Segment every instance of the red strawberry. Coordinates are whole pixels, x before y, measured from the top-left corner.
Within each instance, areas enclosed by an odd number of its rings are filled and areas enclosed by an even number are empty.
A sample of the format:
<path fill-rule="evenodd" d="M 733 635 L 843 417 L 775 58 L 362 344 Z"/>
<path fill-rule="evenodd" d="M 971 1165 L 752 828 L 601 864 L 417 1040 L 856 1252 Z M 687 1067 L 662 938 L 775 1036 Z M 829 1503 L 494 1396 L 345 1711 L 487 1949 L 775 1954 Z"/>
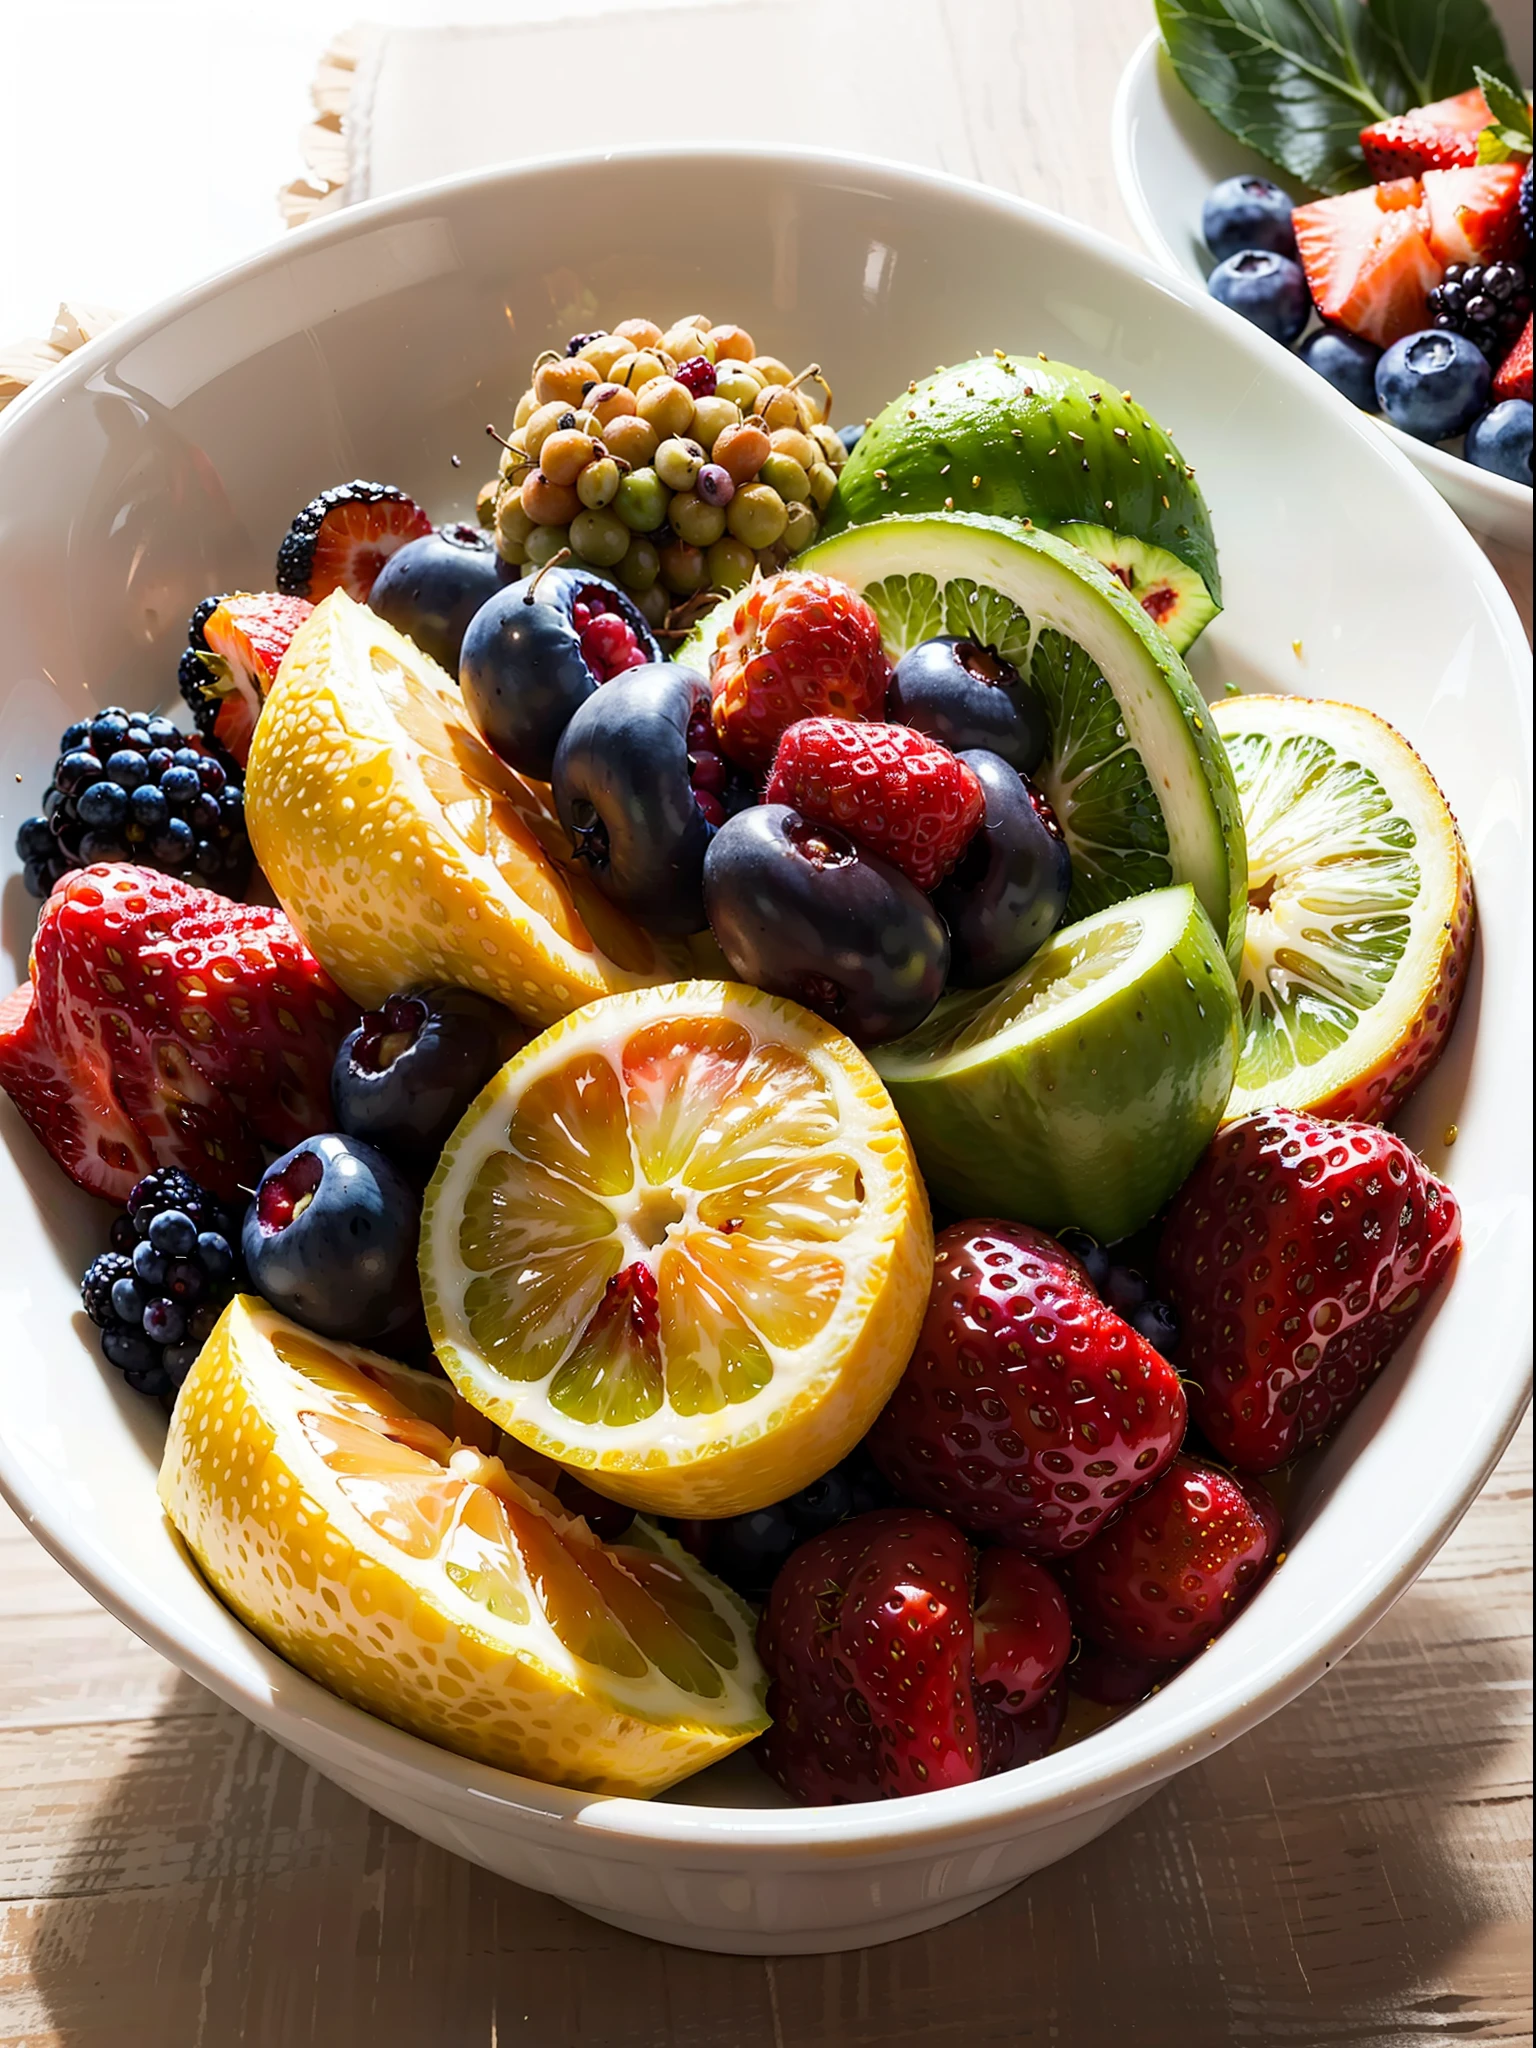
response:
<path fill-rule="evenodd" d="M 1076 1550 L 1166 1467 L 1177 1451 L 1186 1423 L 1186 1398 L 1174 1367 L 1098 1298 L 1079 1263 L 1051 1238 L 1027 1226 L 976 1220 L 951 1226 L 939 1235 L 930 1306 L 907 1370 L 867 1439 L 868 1448 L 899 1496 L 949 1514 L 969 1532 L 1048 1557 Z"/>
<path fill-rule="evenodd" d="M 986 798 L 975 772 L 940 743 L 907 727 L 822 717 L 797 721 L 780 739 L 764 800 L 788 805 L 817 825 L 840 828 L 867 850 L 892 862 L 921 890 L 932 890 L 957 862 L 982 819 Z"/>
<path fill-rule="evenodd" d="M 212 722 L 198 721 L 244 767 L 258 715 L 295 633 L 314 608 L 308 599 L 269 593 L 233 593 L 213 600 L 211 610 L 201 605 L 193 616 L 192 643 L 182 682 L 183 695 L 216 708 Z"/>
<path fill-rule="evenodd" d="M 358 479 L 322 493 L 299 511 L 282 543 L 277 558 L 276 580 L 278 591 L 318 603 L 338 587 L 359 602 L 366 602 L 383 564 L 399 547 L 432 531 L 431 521 L 414 500 L 397 487 Z"/>
<path fill-rule="evenodd" d="M 179 1165 L 227 1200 L 262 1173 L 262 1147 L 284 1150 L 330 1123 L 329 1077 L 337 1045 L 359 1013 L 336 989 L 280 910 L 240 903 L 150 870 L 114 863 L 67 875 L 46 902 L 32 947 L 30 982 L 0 1006 L 0 1082 L 57 1163 L 81 1186 L 122 1204 L 135 1180 L 157 1165 Z"/>
<path fill-rule="evenodd" d="M 1364 128 L 1359 136 L 1367 167 L 1377 181 L 1420 175 L 1426 170 L 1476 164 L 1479 131 L 1490 121 L 1490 111 L 1481 89 L 1475 87 L 1455 97 L 1430 103 Z"/>
<path fill-rule="evenodd" d="M 1532 399 L 1533 383 L 1533 319 L 1529 315 L 1522 333 L 1500 367 L 1494 381 L 1493 390 L 1496 399 Z"/>
<path fill-rule="evenodd" d="M 774 1721 L 762 1745 L 767 1769 L 796 1796 L 813 1804 L 895 1797 L 969 1782 L 1044 1753 L 1064 1717 L 1064 1688 L 1057 1683 L 1071 1643 L 1065 1601 L 1047 1575 L 1025 1577 L 1027 1561 L 989 1552 L 979 1579 L 973 1548 L 945 1517 L 906 1509 L 880 1509 L 845 1522 L 797 1549 L 779 1573 L 760 1621 L 758 1645 L 770 1678 L 768 1705 Z M 972 1583 L 978 1583 L 988 1618 L 982 1622 L 972 1604 Z"/>
<path fill-rule="evenodd" d="M 1518 200 L 1523 163 L 1508 163 L 1427 172 L 1422 180 L 1429 246 L 1441 264 L 1494 262 L 1515 250 L 1523 239 Z"/>
<path fill-rule="evenodd" d="M 849 588 L 824 576 L 785 570 L 745 589 L 712 657 L 711 676 L 715 728 L 723 750 L 743 766 L 766 770 L 784 731 L 801 719 L 825 714 L 851 720 L 880 717 L 892 671 L 882 649 L 878 622 L 868 605 Z"/>
<path fill-rule="evenodd" d="M 1293 219 L 1299 257 L 1312 295 L 1322 316 L 1384 347 L 1427 324 L 1426 294 L 1443 276 L 1443 261 L 1429 245 L 1429 217 L 1420 180 L 1407 177 L 1297 207 Z"/>
<path fill-rule="evenodd" d="M 1074 1614 L 1086 1636 L 1121 1658 L 1179 1663 L 1204 1647 L 1231 1622 L 1273 1561 L 1280 1539 L 1280 1516 L 1263 1488 L 1253 1481 L 1245 1485 L 1212 1465 L 1181 1455 L 1156 1485 L 1074 1559 L 1069 1575 Z"/>
<path fill-rule="evenodd" d="M 1461 1239 L 1458 1200 L 1396 1135 L 1373 1125 L 1327 1121 L 1270 1108 L 1241 1117 L 1218 1134 L 1167 1215 L 1158 1255 L 1162 1286 L 1182 1318 L 1181 1369 L 1199 1384 L 1192 1397 L 1192 1415 L 1222 1457 L 1247 1473 L 1274 1469 L 1343 1420 L 1407 1334 L 1448 1269 Z"/>

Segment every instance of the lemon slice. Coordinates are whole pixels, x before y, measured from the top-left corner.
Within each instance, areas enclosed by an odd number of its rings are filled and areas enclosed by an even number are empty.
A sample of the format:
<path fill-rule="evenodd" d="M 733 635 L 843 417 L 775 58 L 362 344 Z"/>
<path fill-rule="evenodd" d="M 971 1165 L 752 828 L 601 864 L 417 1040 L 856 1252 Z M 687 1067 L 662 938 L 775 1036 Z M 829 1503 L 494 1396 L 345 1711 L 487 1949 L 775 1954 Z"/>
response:
<path fill-rule="evenodd" d="M 737 983 L 695 982 L 613 997 L 577 1012 L 524 1048 L 483 1092 L 449 1141 L 426 1196 L 420 1257 L 424 1304 L 437 1354 L 464 1396 L 528 1446 L 580 1471 L 600 1491 L 637 1506 L 688 1517 L 734 1515 L 783 1498 L 826 1470 L 857 1442 L 895 1385 L 914 1344 L 932 1278 L 932 1227 L 906 1135 L 874 1070 L 845 1037 L 804 1009 Z"/>
<path fill-rule="evenodd" d="M 489 751 L 470 722 L 456 685 L 427 655 L 367 608 L 338 590 L 321 603 L 296 634 L 258 722 L 246 774 L 246 820 L 255 855 L 282 904 L 320 961 L 353 999 L 369 1008 L 413 984 L 447 982 L 481 990 L 538 1027 L 607 992 L 676 976 L 682 963 L 607 902 L 573 861 L 546 787 L 524 780 Z"/>
<path fill-rule="evenodd" d="M 750 1610 L 666 1536 L 638 1521 L 623 1542 L 604 1547 L 531 1476 L 496 1458 L 497 1431 L 440 1380 L 302 1330 L 253 1297 L 236 1297 L 203 1348 L 176 1403 L 159 1478 L 160 1498 L 206 1578 L 249 1627 L 298 1668 L 349 1701 L 449 1749 L 545 1782 L 619 1795 L 656 1793 L 752 1739 L 768 1725 Z"/>
<path fill-rule="evenodd" d="M 1354 705 L 1291 696 L 1241 696 L 1212 707 L 1237 781 L 1248 841 L 1248 910 L 1238 983 L 1244 1035 L 1228 1118 L 1265 1106 L 1283 1106 L 1331 1117 L 1386 1120 L 1420 1081 L 1444 1047 L 1463 992 L 1475 934 L 1471 871 L 1457 825 L 1432 777 L 1407 741 L 1382 719 Z"/>

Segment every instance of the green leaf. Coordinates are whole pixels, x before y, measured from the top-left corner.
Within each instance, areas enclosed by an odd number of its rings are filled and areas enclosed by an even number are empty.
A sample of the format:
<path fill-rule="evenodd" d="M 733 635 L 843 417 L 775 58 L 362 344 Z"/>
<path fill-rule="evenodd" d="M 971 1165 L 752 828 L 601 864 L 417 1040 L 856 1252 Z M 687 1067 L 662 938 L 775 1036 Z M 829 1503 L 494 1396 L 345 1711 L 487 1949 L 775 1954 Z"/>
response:
<path fill-rule="evenodd" d="M 1157 0 L 1157 14 L 1171 61 L 1182 83 L 1217 122 L 1236 138 L 1310 186 L 1335 193 L 1369 181 L 1358 140 L 1362 126 L 1469 88 L 1478 65 L 1502 80 L 1515 76 L 1486 0 Z"/>
<path fill-rule="evenodd" d="M 1479 134 L 1477 160 L 1481 164 L 1531 158 L 1533 145 L 1531 105 L 1525 96 L 1479 66 L 1477 70 L 1477 80 L 1487 102 L 1493 119 Z"/>

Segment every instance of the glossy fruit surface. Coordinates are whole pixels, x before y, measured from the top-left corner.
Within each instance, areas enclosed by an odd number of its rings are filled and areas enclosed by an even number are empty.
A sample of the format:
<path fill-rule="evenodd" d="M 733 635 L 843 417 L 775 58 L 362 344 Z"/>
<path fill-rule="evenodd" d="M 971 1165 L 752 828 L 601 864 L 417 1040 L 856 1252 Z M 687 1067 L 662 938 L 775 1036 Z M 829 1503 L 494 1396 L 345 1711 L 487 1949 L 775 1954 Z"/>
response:
<path fill-rule="evenodd" d="M 1376 410 L 1375 371 L 1382 352 L 1376 345 L 1343 329 L 1323 326 L 1306 338 L 1297 351 L 1299 357 L 1356 406 L 1367 411 Z"/>
<path fill-rule="evenodd" d="M 980 825 L 984 804 L 982 789 L 973 771 L 944 745 L 904 725 L 814 717 L 795 724 L 782 736 L 764 792 L 765 803 L 787 805 L 813 824 L 835 828 L 898 869 L 921 891 L 930 892 L 958 861 Z"/>
<path fill-rule="evenodd" d="M 178 687 L 201 733 L 241 768 L 246 764 L 257 718 L 294 636 L 314 607 L 308 598 L 269 592 L 238 592 L 205 599 L 195 607 L 188 624 L 188 645 L 178 665 Z"/>
<path fill-rule="evenodd" d="M 899 1037 L 923 1022 L 945 986 L 950 944 L 941 920 L 926 897 L 891 864 L 862 850 L 842 832 L 812 824 L 785 805 L 765 803 L 739 812 L 718 831 L 705 857 L 704 896 L 711 929 L 735 972 L 745 981 L 813 1009 L 861 1045 Z"/>
<path fill-rule="evenodd" d="M 1519 161 L 1430 170 L 1421 175 L 1430 244 L 1441 264 L 1494 264 L 1519 253 L 1524 237 L 1518 210 L 1519 190 L 1524 167 Z"/>
<path fill-rule="evenodd" d="M 995 1219 L 954 1224 L 939 1234 L 928 1307 L 911 1360 L 869 1437 L 867 1447 L 898 1497 L 949 1515 L 978 1539 L 1008 1543 L 1036 1555 L 1062 1556 L 1080 1548 L 1173 1459 L 1184 1434 L 1187 1402 L 1176 1370 L 1098 1298 L 1079 1264 L 1056 1240 L 1030 1228 Z"/>
<path fill-rule="evenodd" d="M 655 663 L 623 671 L 581 703 L 561 737 L 551 776 L 555 807 L 580 859 L 605 897 L 654 932 L 682 936 L 705 928 L 702 870 L 713 827 L 694 786 L 689 734 L 696 721 L 708 721 L 709 685 L 693 671 L 668 663 Z"/>
<path fill-rule="evenodd" d="M 1532 405 L 1530 400 L 1513 398 L 1500 401 L 1472 422 L 1467 431 L 1464 450 L 1467 460 L 1488 471 L 1529 487 L 1532 480 Z"/>
<path fill-rule="evenodd" d="M 725 753 L 748 769 L 767 769 L 785 730 L 800 719 L 824 715 L 850 719 L 880 718 L 890 676 L 878 623 L 863 600 L 838 581 L 796 569 L 750 585 L 726 616 L 709 664 L 716 731 Z"/>
<path fill-rule="evenodd" d="M 1189 648 L 1220 609 L 1195 570 L 1168 551 L 1093 522 L 1070 522 L 1057 527 L 1057 536 L 1082 550 L 1108 570 L 1122 584 L 1181 654 Z"/>
<path fill-rule="evenodd" d="M 395 486 L 357 479 L 319 494 L 296 515 L 278 551 L 276 575 L 277 592 L 318 603 L 337 588 L 365 603 L 383 566 L 391 554 L 409 542 L 431 532 L 431 521 L 409 495 Z"/>
<path fill-rule="evenodd" d="M 371 1009 L 402 989 L 448 983 L 474 988 L 539 1026 L 612 989 L 658 980 L 675 971 L 650 936 L 610 905 L 580 868 L 546 791 L 519 776 L 489 750 L 471 726 L 460 691 L 411 641 L 338 591 L 308 621 L 261 718 L 247 780 L 247 815 L 253 845 L 269 882 L 343 986 Z"/>
<path fill-rule="evenodd" d="M 1430 223 L 1420 179 L 1407 177 L 1308 203 L 1295 211 L 1294 220 L 1299 258 L 1320 316 L 1384 348 L 1425 325 L 1426 293 L 1442 279 L 1445 263 L 1430 245 Z"/>
<path fill-rule="evenodd" d="M 377 1148 L 339 1134 L 322 1134 L 302 1142 L 268 1167 L 246 1212 L 241 1238 L 243 1257 L 253 1285 L 276 1309 L 320 1334 L 359 1343 L 387 1338 L 415 1318 L 419 1299 L 414 1265 L 421 1217 L 419 1197 L 401 1173 Z"/>
<path fill-rule="evenodd" d="M 798 1550 L 776 1582 L 758 1631 L 759 1650 L 769 1674 L 770 1728 L 762 1750 L 766 1768 L 801 1801 L 818 1804 L 898 1797 L 968 1783 L 1021 1760 L 1011 1716 L 976 1684 L 977 1623 L 972 1604 L 976 1563 L 970 1545 L 945 1518 L 915 1510 L 887 1509 L 852 1520 Z M 1000 1582 L 1015 1569 L 1006 1562 L 995 1568 Z"/>
<path fill-rule="evenodd" d="M 659 659 L 659 648 L 633 600 L 622 590 L 586 572 L 552 566 L 507 587 L 478 610 L 465 633 L 458 674 L 465 705 L 492 750 L 520 773 L 547 782 L 560 739 L 575 710 L 611 675 Z"/>
<path fill-rule="evenodd" d="M 1404 337 L 1387 349 L 1376 368 L 1375 381 L 1379 408 L 1400 429 L 1423 441 L 1441 441 L 1462 432 L 1486 406 L 1491 385 L 1491 372 L 1486 358 L 1474 344 L 1452 330 L 1431 329 Z"/>
<path fill-rule="evenodd" d="M 1457 826 L 1427 769 L 1400 735 L 1369 711 L 1320 699 L 1255 696 L 1228 698 L 1213 708 L 1237 777 L 1249 843 L 1249 905 L 1238 982 L 1244 1040 L 1227 1116 L 1278 1103 L 1328 1116 L 1385 1119 L 1391 1116 L 1444 1050 L 1465 986 L 1475 937 L 1471 870 Z"/>
<path fill-rule="evenodd" d="M 1533 317 L 1528 315 L 1523 329 L 1508 355 L 1500 366 L 1494 382 L 1494 395 L 1498 400 L 1521 399 L 1531 403 L 1533 386 Z"/>
<path fill-rule="evenodd" d="M 1053 1231 L 1073 1223 L 1107 1243 L 1143 1226 L 1181 1184 L 1216 1128 L 1227 1102 L 1238 1053 L 1238 1005 L 1233 979 L 1202 910 L 1186 887 L 1155 892 L 1058 930 L 1008 982 L 949 994 L 923 1025 L 900 1041 L 877 1047 L 872 1058 L 893 1095 L 934 1196 L 958 1214 L 1006 1214 Z"/>
<path fill-rule="evenodd" d="M 1179 655 L 1116 575 L 1059 537 L 994 518 L 940 513 L 856 527 L 810 551 L 804 563 L 858 587 L 876 614 L 891 659 L 941 632 L 967 637 L 993 650 L 1026 677 L 1046 706 L 1050 735 L 1047 757 L 1033 774 L 1065 833 L 1074 864 L 1070 916 L 1081 918 L 1113 902 L 1178 881 L 1189 881 L 1236 959 L 1246 887 L 1241 820 L 1228 764 L 1204 702 Z"/>
<path fill-rule="evenodd" d="M 1452 97 L 1432 102 L 1366 126 L 1360 133 L 1361 148 L 1371 176 L 1378 181 L 1419 175 L 1424 170 L 1477 162 L 1477 137 L 1490 118 L 1489 106 L 1479 86 Z"/>
<path fill-rule="evenodd" d="M 1223 1631 L 1258 1588 L 1279 1547 L 1281 1519 L 1265 1489 L 1255 1482 L 1243 1483 L 1215 1465 L 1182 1455 L 1152 1488 L 1073 1560 L 1068 1575 L 1074 1615 L 1083 1631 L 1118 1657 L 1176 1664 L 1196 1653 Z"/>
<path fill-rule="evenodd" d="M 1215 266 L 1206 283 L 1211 296 L 1287 347 L 1304 330 L 1313 308 L 1302 267 L 1289 257 L 1266 250 L 1245 249 Z"/>
<path fill-rule="evenodd" d="M 369 606 L 413 641 L 451 675 L 457 675 L 464 634 L 475 613 L 515 574 L 501 559 L 490 536 L 478 527 L 454 522 L 409 542 L 387 559 L 368 595 Z"/>
<path fill-rule="evenodd" d="M 1295 236 L 1290 222 L 1294 204 L 1288 193 L 1271 181 L 1250 175 L 1237 175 L 1219 182 L 1208 195 L 1202 209 L 1202 237 L 1213 258 L 1219 263 L 1246 250 L 1265 250 L 1289 257 L 1295 256 Z"/>
<path fill-rule="evenodd" d="M 88 1315 L 100 1331 L 102 1352 L 134 1391 L 170 1403 L 237 1286 L 239 1264 L 232 1240 L 237 1234 L 223 1204 L 179 1168 L 156 1169 L 136 1183 L 111 1230 L 111 1250 L 94 1258 L 81 1281 L 81 1299 Z"/>
<path fill-rule="evenodd" d="M 159 1497 L 206 1578 L 242 1620 L 292 1664 L 343 1698 L 434 1743 L 535 1780 L 614 1795 L 652 1794 L 751 1740 L 767 1723 L 749 1613 L 660 1531 L 638 1522 L 610 1549 L 538 1481 L 497 1457 L 498 1433 L 442 1380 L 304 1330 L 247 1295 L 230 1305 L 178 1400 L 160 1472 Z"/>
<path fill-rule="evenodd" d="M 935 892 L 934 904 L 950 933 L 950 982 L 959 987 L 986 987 L 1016 973 L 1058 925 L 1065 911 L 1071 888 L 1071 856 L 1060 827 L 1044 798 L 1011 766 L 995 754 L 974 749 L 960 757 L 977 778 L 983 793 L 983 818 L 956 867 Z"/>
<path fill-rule="evenodd" d="M 54 1160 L 78 1185 L 119 1203 L 154 1166 L 179 1166 L 225 1201 L 256 1182 L 265 1151 L 284 1149 L 328 1121 L 328 1077 L 336 1046 L 357 1014 L 279 909 L 243 904 L 131 864 L 111 864 L 68 875 L 44 904 L 30 954 L 30 979 L 0 1004 L 0 1083 Z"/>
<path fill-rule="evenodd" d="M 1007 761 L 1023 775 L 1038 767 L 1050 742 L 1046 706 L 1013 665 L 991 648 L 953 634 L 941 634 L 907 649 L 898 662 L 886 697 L 886 719 L 928 734 L 955 753 L 984 748 Z"/>
<path fill-rule="evenodd" d="M 526 1047 L 493 1082 L 452 1137 L 427 1194 L 420 1266 L 428 1320 L 438 1357 L 463 1393 L 521 1441 L 575 1470 L 599 1491 L 638 1507 L 685 1517 L 737 1515 L 782 1500 L 824 1473 L 855 1445 L 901 1371 L 920 1320 L 931 1268 L 932 1228 L 907 1141 L 884 1089 L 848 1040 L 801 1008 L 730 982 L 694 982 L 617 997 L 581 1010 Z"/>
<path fill-rule="evenodd" d="M 1179 1367 L 1194 1383 L 1192 1414 L 1220 1456 L 1241 1471 L 1270 1471 L 1342 1421 L 1407 1335 L 1450 1268 L 1461 1239 L 1461 1213 L 1456 1198 L 1396 1135 L 1369 1124 L 1334 1122 L 1277 1109 L 1255 1111 L 1222 1130 L 1168 1212 L 1161 1237 L 1158 1278 L 1183 1320 Z"/>
<path fill-rule="evenodd" d="M 417 1172 L 430 1171 L 458 1120 L 493 1074 L 527 1039 L 507 1009 L 474 992 L 452 987 L 430 987 L 389 998 L 379 1010 L 366 1014 L 342 1042 L 331 1073 L 332 1104 L 339 1130 L 380 1149 L 395 1162 Z"/>

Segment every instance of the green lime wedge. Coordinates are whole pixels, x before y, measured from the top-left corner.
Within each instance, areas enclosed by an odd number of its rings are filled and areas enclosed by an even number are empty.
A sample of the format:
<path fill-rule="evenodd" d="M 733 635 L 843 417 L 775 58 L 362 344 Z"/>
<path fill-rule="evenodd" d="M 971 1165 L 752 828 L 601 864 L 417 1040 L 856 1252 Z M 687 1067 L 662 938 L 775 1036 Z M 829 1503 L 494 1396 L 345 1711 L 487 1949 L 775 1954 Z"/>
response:
<path fill-rule="evenodd" d="M 934 1198 L 962 1215 L 1000 1215 L 1054 1231 L 1071 1224 L 1109 1243 L 1146 1224 L 1185 1179 L 1219 1124 L 1236 1073 L 1240 1013 L 1234 980 L 1212 926 L 1188 884 L 1137 897 L 1056 932 L 1016 976 L 994 988 L 948 995 L 918 1030 L 869 1054 L 903 1119 Z"/>
<path fill-rule="evenodd" d="M 1126 898 L 1179 882 L 1190 882 L 1235 962 L 1240 957 L 1247 902 L 1247 860 L 1236 788 L 1219 732 L 1183 661 L 1114 574 L 1053 535 L 989 516 L 937 513 L 880 519 L 817 544 L 796 565 L 843 581 L 861 592 L 879 619 L 887 654 L 894 663 L 916 643 L 940 633 L 967 636 L 998 651 L 1045 700 L 1051 728 L 1050 757 L 1035 777 L 1056 811 L 1073 856 L 1073 886 L 1067 915 L 1077 920 Z"/>

